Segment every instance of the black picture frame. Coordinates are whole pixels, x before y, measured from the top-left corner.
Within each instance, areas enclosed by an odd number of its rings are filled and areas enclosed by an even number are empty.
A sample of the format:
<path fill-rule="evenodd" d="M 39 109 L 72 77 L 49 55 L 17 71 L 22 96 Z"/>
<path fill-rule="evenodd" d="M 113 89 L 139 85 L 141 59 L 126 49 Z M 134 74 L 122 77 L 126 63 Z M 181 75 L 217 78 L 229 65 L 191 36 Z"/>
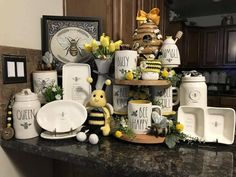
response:
<path fill-rule="evenodd" d="M 62 62 L 63 57 L 65 57 L 69 56 L 72 50 L 72 45 L 71 41 L 73 40 L 71 37 L 67 37 L 63 39 L 65 43 L 69 41 L 70 45 L 69 44 L 65 47 L 61 47 L 63 52 L 65 52 L 65 56 L 55 55 L 52 51 L 52 46 L 53 37 L 57 35 L 62 34 L 66 32 L 66 29 L 77 29 L 81 31 L 81 35 L 85 30 L 87 36 L 88 33 L 93 39 L 99 40 L 99 38 L 101 34 L 101 19 L 99 18 L 87 17 L 83 17 L 61 16 L 49 16 L 46 15 L 42 16 L 42 55 L 43 55 L 48 51 L 53 54 L 55 69 L 60 73 L 62 69 L 62 67 L 67 61 L 66 62 Z M 84 56 L 84 58 L 75 62 L 87 63 L 89 59 L 90 61 L 91 56 Z M 80 40 L 78 35 L 78 40 L 74 38 L 77 42 Z M 81 50 L 78 50 L 78 51 L 80 55 Z M 59 37 L 56 39 L 59 41 Z M 64 29 L 63 33 L 62 32 Z M 58 49 L 60 48 L 59 46 Z M 80 49 L 82 48 L 81 46 Z"/>
<path fill-rule="evenodd" d="M 26 56 L 18 55 L 13 55 L 3 54 L 2 57 L 2 62 L 3 80 L 3 84 L 7 84 L 22 83 L 26 83 L 27 81 L 27 75 L 26 60 Z"/>

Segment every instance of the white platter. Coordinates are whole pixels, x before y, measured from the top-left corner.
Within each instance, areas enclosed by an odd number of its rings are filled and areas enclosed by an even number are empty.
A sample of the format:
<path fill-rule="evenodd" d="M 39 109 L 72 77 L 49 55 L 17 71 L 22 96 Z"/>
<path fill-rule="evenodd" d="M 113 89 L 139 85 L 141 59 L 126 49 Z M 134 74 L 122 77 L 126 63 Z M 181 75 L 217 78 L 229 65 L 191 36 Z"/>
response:
<path fill-rule="evenodd" d="M 204 109 L 200 107 L 190 107 L 180 106 L 178 110 L 178 121 L 184 125 L 184 128 L 183 133 L 190 135 L 192 137 L 196 137 L 201 140 L 204 139 Z"/>
<path fill-rule="evenodd" d="M 234 140 L 235 132 L 235 113 L 234 109 L 230 108 L 212 107 L 206 107 L 204 108 L 202 107 L 180 106 L 178 110 L 178 121 L 184 125 L 184 133 L 193 137 L 199 138 L 201 140 L 207 142 L 216 142 L 224 144 L 233 144 Z"/>
<path fill-rule="evenodd" d="M 227 144 L 231 144 L 234 142 L 235 128 L 235 111 L 231 108 L 224 108 L 208 107 L 206 110 L 206 117 L 207 115 L 206 124 L 208 125 L 206 131 L 206 141 L 209 142 L 216 142 Z"/>
<path fill-rule="evenodd" d="M 70 100 L 60 100 L 58 101 L 54 101 L 49 103 L 45 105 L 38 111 L 37 116 L 37 121 L 40 127 L 50 132 L 54 132 L 61 133 L 69 132 L 76 129 L 82 125 L 85 121 L 87 117 L 87 111 L 85 107 L 81 104 L 77 102 Z"/>
<path fill-rule="evenodd" d="M 45 131 L 40 134 L 41 137 L 45 139 L 55 140 L 64 139 L 72 138 L 76 136 L 79 131 L 80 131 L 81 127 L 79 127 L 79 128 L 70 132 L 62 133 L 56 133 L 56 134 L 53 132 Z"/>
<path fill-rule="evenodd" d="M 84 105 L 87 103 L 91 93 L 91 86 L 89 82 L 87 80 L 90 76 L 91 78 L 91 70 L 89 65 L 88 64 L 76 63 L 68 63 L 63 66 L 62 75 L 63 95 L 63 99 L 66 100 L 74 100 Z"/>

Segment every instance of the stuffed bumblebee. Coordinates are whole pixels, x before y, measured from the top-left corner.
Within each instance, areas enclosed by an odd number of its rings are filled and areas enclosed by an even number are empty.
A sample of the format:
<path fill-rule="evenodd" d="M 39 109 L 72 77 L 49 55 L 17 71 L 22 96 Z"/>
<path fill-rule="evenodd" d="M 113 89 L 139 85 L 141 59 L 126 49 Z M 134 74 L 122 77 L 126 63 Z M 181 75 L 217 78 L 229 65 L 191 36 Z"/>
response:
<path fill-rule="evenodd" d="M 105 92 L 106 86 L 111 84 L 111 80 L 106 80 L 102 90 L 94 90 L 92 93 L 86 108 L 88 112 L 88 116 L 86 121 L 80 132 L 76 136 L 78 141 L 82 142 L 86 140 L 88 134 L 89 138 L 90 139 L 88 139 L 91 144 L 97 144 L 99 140 L 99 135 L 108 136 L 111 130 L 110 126 L 111 116 L 113 113 L 113 108 L 107 101 Z M 87 80 L 91 83 L 92 83 L 92 77 Z"/>

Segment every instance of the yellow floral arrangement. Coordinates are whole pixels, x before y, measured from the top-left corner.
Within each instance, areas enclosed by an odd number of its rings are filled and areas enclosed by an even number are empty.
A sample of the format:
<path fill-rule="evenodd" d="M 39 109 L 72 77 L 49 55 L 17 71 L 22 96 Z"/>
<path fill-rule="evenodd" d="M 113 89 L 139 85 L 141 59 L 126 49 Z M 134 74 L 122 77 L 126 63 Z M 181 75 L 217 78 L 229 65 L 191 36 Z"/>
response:
<path fill-rule="evenodd" d="M 84 44 L 84 50 L 92 54 L 95 58 L 95 59 L 99 59 L 103 60 L 112 59 L 116 50 L 119 50 L 122 43 L 121 39 L 115 42 L 114 43 L 111 39 L 110 41 L 110 37 L 105 35 L 105 33 L 103 33 L 100 37 L 100 41 L 96 41 L 94 38 L 88 45 L 88 43 Z"/>

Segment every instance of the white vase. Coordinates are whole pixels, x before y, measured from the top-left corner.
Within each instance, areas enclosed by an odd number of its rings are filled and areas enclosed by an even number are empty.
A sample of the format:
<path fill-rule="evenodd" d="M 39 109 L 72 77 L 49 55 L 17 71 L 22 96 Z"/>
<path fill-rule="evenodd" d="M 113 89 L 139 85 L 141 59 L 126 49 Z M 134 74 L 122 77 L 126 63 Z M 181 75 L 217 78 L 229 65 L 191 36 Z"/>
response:
<path fill-rule="evenodd" d="M 102 89 L 102 88 L 104 84 L 106 79 L 107 79 L 106 74 L 110 73 L 109 72 L 110 66 L 112 62 L 112 59 L 103 60 L 99 59 L 95 59 L 96 67 L 97 65 L 98 75 L 97 82 L 95 87 L 97 88 L 95 89 Z"/>

